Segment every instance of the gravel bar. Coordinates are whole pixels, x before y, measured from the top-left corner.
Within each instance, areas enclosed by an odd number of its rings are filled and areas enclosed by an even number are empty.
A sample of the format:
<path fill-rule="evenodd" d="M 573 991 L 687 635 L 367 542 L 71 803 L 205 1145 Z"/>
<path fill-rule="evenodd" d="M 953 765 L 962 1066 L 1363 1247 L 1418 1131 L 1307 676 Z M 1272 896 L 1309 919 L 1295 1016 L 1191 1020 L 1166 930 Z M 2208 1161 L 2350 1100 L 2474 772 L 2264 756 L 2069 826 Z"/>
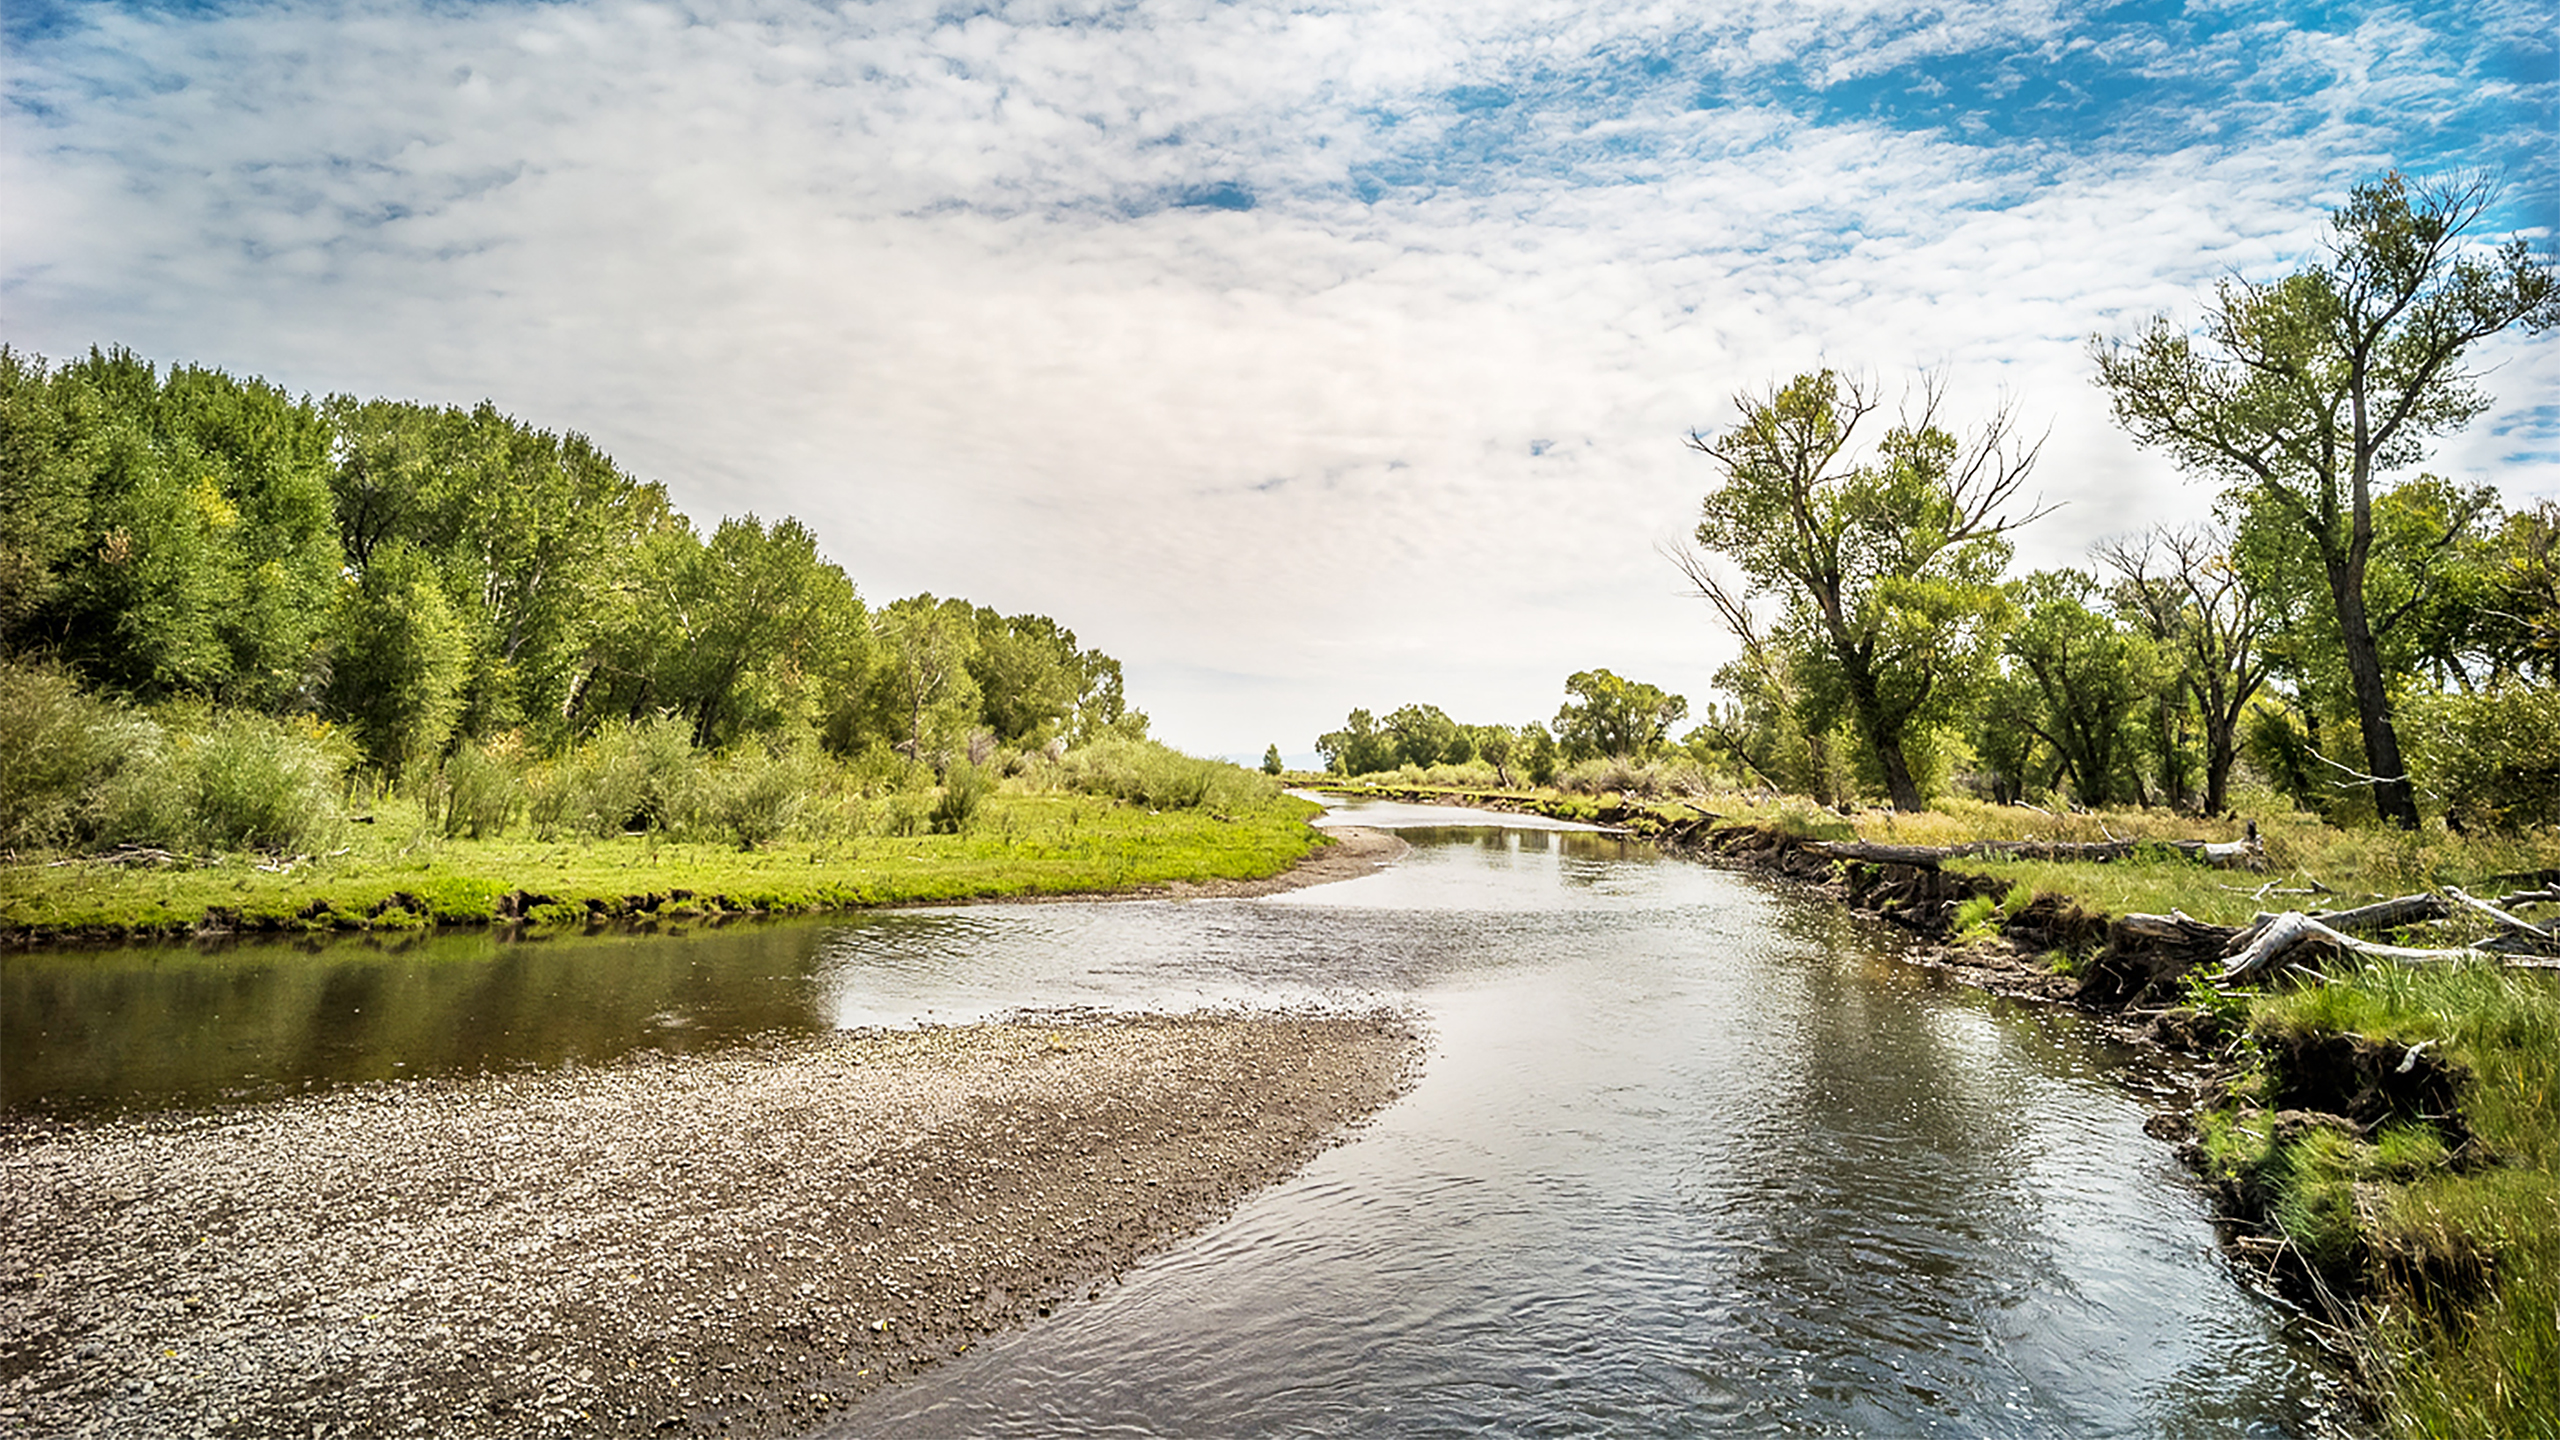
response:
<path fill-rule="evenodd" d="M 1383 1012 L 1118 1017 L 1043 1014 L 983 1025 L 803 1038 L 586 1069 L 375 1085 L 212 1113 L 165 1113 L 78 1124 L 20 1118 L 0 1128 L 0 1435 L 483 1436 L 801 1433 L 858 1396 L 1099 1287 L 1309 1161 L 1403 1091 L 1423 1045 L 1409 1016 Z"/>

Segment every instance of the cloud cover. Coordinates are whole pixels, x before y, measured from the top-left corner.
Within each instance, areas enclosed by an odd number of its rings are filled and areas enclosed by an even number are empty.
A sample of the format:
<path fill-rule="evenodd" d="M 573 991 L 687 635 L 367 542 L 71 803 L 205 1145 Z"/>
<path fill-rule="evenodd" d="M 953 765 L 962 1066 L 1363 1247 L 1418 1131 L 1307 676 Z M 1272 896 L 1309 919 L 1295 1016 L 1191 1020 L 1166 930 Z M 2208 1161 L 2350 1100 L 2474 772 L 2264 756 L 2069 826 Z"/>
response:
<path fill-rule="evenodd" d="M 2027 1 L 1581 6 L 1526 0 L 1450 3 L 568 4 L 284 4 L 35 8 L 9 21 L 0 296 L 10 343 L 58 356 L 101 342 L 258 373 L 289 387 L 471 402 L 589 434 L 696 515 L 799 513 L 874 601 L 923 589 L 1054 615 L 1129 663 L 1132 693 L 1173 742 L 1209 752 L 1303 751 L 1349 707 L 1428 699 L 1470 719 L 1543 717 L 1569 671 L 1604 664 L 1703 699 L 1728 646 L 1653 549 L 1684 534 L 1710 473 L 1680 438 L 1729 418 L 1731 395 L 1821 362 L 1899 378 L 1943 364 L 1958 409 L 1983 414 L 2004 395 L 2050 437 L 2038 486 L 2065 506 L 2026 534 L 2026 563 L 2077 561 L 2090 539 L 2203 510 L 2210 498 L 2114 432 L 2088 379 L 2085 338 L 2194 305 L 2217 275 L 2276 273 L 2317 246 L 2326 207 L 2382 169 L 2493 165 L 2509 183 L 2496 226 L 2547 235 L 2560 218 L 2554 47 L 2541 5 L 2106 6 Z M 2560 366 L 2549 343 L 2513 341 L 2486 355 L 2500 408 L 2428 462 L 2523 497 L 2560 493 Z"/>

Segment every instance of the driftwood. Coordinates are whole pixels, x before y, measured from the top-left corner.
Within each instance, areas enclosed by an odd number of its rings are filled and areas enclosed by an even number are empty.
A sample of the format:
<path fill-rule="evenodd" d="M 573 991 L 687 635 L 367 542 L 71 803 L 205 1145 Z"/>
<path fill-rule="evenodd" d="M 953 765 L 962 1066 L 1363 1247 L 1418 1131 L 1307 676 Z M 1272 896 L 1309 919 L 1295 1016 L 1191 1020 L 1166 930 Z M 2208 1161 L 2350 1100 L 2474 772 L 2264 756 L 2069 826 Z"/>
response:
<path fill-rule="evenodd" d="M 2142 844 L 2172 848 L 2188 858 L 2221 868 L 2258 868 L 2263 848 L 2253 839 L 2220 842 L 2186 839 L 2164 841 L 2113 840 L 2096 842 L 2020 841 L 1980 841 L 1951 846 L 1896 845 L 1865 841 L 1811 841 L 1807 847 L 1834 859 L 1935 869 L 1947 860 L 1992 855 L 2023 859 L 2102 863 L 2129 859 Z"/>
<path fill-rule="evenodd" d="M 2289 964 L 2307 947 L 2354 954 L 2406 964 L 2446 963 L 2495 957 L 2475 948 L 2424 949 L 2387 945 L 2354 937 L 2296 910 L 2266 919 L 2247 944 L 2224 962 L 2219 978 L 2226 982 L 2262 973 L 2282 963 Z"/>
<path fill-rule="evenodd" d="M 2348 953 L 2407 965 L 2488 959 L 2519 968 L 2560 968 L 2560 937 L 2507 914 L 2506 933 L 2474 946 L 2426 948 L 2382 944 L 2359 936 L 2450 917 L 2456 909 L 2445 897 L 2421 892 L 2339 912 L 2260 914 L 2250 926 L 2234 927 L 2202 922 L 2173 909 L 2168 915 L 2128 914 L 2115 919 L 2110 935 L 2118 948 L 2135 941 L 2154 951 L 2193 957 L 2190 963 L 2219 958 L 2221 980 L 2231 981 L 2291 966 L 2322 953 Z M 2448 886 L 2448 893 L 2475 909 L 2500 910 Z"/>
<path fill-rule="evenodd" d="M 2560 950 L 2560 935 L 2517 917 L 2501 906 L 2475 898 L 2457 887 L 2448 886 L 2446 893 L 2454 900 L 2483 913 L 2509 931 L 2536 946 Z"/>

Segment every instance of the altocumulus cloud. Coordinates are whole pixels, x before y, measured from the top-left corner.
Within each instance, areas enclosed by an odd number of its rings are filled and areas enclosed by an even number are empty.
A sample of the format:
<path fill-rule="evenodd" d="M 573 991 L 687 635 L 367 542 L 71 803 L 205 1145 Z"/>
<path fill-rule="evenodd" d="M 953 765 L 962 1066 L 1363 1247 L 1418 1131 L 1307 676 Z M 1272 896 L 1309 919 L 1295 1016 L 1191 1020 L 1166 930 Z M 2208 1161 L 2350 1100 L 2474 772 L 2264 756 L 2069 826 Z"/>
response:
<path fill-rule="evenodd" d="M 2555 215 L 2554 48 L 2541 4 L 2337 5 L 2307 19 L 2272 8 L 1990 0 L 1941 4 L 1183 3 L 394 5 L 284 2 L 235 6 L 50 6 L 11 11 L 0 245 L 8 340 L 53 355 L 102 342 L 259 373 L 287 386 L 474 401 L 589 433 L 696 513 L 800 513 L 875 600 L 924 588 L 1056 615 L 1121 656 L 1168 739 L 1215 752 L 1300 751 L 1351 704 L 1430 699 L 1470 717 L 1526 719 L 1552 710 L 1567 671 L 1603 663 L 1702 697 L 1726 648 L 1651 551 L 1684 532 L 1709 475 L 1679 437 L 1728 418 L 1731 393 L 1821 362 L 1897 377 L 1939 363 L 1976 415 L 2005 395 L 2050 438 L 2040 486 L 2067 505 L 2028 537 L 2028 563 L 2074 561 L 2090 539 L 2203 508 L 2208 498 L 2120 439 L 2088 383 L 2085 337 L 2193 304 L 2218 275 L 2273 273 L 2308 251 L 2345 186 L 2389 167 L 2495 166 L 2509 182 L 2499 228 L 2548 235 Z M 2502 408 L 2429 462 L 2525 496 L 2560 493 L 2554 347 L 2516 342 L 2487 357 Z"/>

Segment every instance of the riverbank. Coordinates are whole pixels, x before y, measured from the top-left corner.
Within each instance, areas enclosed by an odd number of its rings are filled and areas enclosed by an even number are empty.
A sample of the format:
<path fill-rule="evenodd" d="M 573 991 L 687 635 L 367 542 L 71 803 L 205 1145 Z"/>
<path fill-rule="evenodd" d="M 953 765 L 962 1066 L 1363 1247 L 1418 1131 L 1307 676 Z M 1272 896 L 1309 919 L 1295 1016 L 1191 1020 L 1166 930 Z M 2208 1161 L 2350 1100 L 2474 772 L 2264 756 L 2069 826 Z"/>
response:
<path fill-rule="evenodd" d="M 341 854 L 299 858 L 133 855 L 0 865 L 0 946 L 26 947 L 228 935 L 398 931 L 438 927 L 587 927 L 691 924 L 726 916 L 806 914 L 900 905 L 1097 895 L 1259 894 L 1356 872 L 1379 856 L 1349 852 L 1307 823 L 1319 807 L 1281 794 L 1224 812 L 1192 807 L 1157 811 L 1091 794 L 995 794 L 966 832 L 787 840 L 756 850 L 642 834 L 574 841 L 468 840 L 364 826 Z"/>
<path fill-rule="evenodd" d="M 883 1384 L 1085 1294 L 1303 1165 L 1403 1091 L 1423 1045 L 1407 1018 L 1381 1013 L 1116 1017 L 1060 1015 L 922 1031 L 829 1036 L 608 1067 L 369 1087 L 209 1114 L 165 1113 L 78 1127 L 21 1119 L 0 1130 L 0 1198 L 11 1243 L 0 1255 L 0 1435 L 787 1435 Z"/>

